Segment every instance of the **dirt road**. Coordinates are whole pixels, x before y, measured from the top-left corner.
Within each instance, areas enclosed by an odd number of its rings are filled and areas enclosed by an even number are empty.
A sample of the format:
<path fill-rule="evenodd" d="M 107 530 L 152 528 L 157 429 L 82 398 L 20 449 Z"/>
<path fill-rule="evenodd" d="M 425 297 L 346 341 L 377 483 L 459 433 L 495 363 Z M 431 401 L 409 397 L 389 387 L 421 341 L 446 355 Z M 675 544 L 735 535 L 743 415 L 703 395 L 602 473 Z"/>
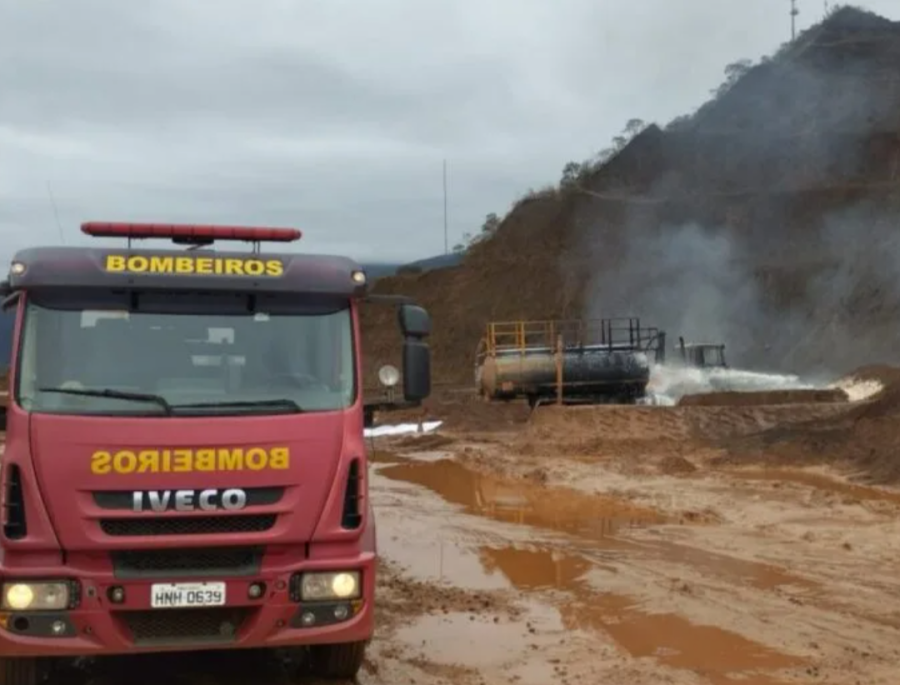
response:
<path fill-rule="evenodd" d="M 457 415 L 437 434 L 376 440 L 372 481 L 383 558 L 378 634 L 359 682 L 363 684 L 561 685 L 588 682 L 630 685 L 786 685 L 790 683 L 895 683 L 900 647 L 900 492 L 848 483 L 847 475 L 821 469 L 741 468 L 721 465 L 714 439 L 836 414 L 845 409 L 832 404 L 772 406 L 541 409 L 527 425 L 514 407 L 505 420 L 488 421 L 479 407 L 468 422 Z M 100 685 L 158 683 L 205 685 L 315 683 L 294 675 L 294 663 L 263 654 L 218 654 L 123 661 L 69 673 L 61 682 Z"/>
<path fill-rule="evenodd" d="M 447 682 L 544 684 L 573 682 L 710 684 L 895 683 L 900 622 L 898 565 L 900 493 L 846 483 L 842 475 L 821 470 L 711 468 L 717 453 L 684 433 L 687 423 L 737 431 L 824 415 L 835 408 L 812 406 L 717 409 L 593 409 L 587 423 L 604 425 L 605 441 L 594 430 L 578 432 L 567 414 L 514 434 L 434 437 L 401 441 L 391 454 L 382 454 L 376 483 L 384 555 L 404 566 L 404 576 L 433 584 L 434 599 L 420 616 L 410 605 L 405 622 L 385 625 L 384 639 L 372 652 L 382 671 L 397 669 L 384 683 L 411 678 L 420 683 Z M 444 599 L 451 588 L 467 593 L 461 604 Z M 546 437 L 563 427 L 566 441 Z"/>

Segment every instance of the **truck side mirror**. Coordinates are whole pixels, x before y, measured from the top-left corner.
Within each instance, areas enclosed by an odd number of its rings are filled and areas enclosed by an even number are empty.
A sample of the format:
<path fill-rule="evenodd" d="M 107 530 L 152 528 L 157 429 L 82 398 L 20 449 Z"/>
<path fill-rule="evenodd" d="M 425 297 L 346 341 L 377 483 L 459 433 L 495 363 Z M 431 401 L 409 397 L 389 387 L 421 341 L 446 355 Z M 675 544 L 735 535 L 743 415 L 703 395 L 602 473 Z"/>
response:
<path fill-rule="evenodd" d="M 409 402 L 419 402 L 429 397 L 431 389 L 431 357 L 429 345 L 420 339 L 408 336 L 403 345 L 402 359 L 403 373 L 403 385 L 404 399 Z"/>
<path fill-rule="evenodd" d="M 399 307 L 398 316 L 399 325 L 404 338 L 409 338 L 422 339 L 428 337 L 431 332 L 431 317 L 425 309 L 419 306 L 410 304 L 405 304 Z"/>
<path fill-rule="evenodd" d="M 403 372 L 403 388 L 405 400 L 409 402 L 419 402 L 427 398 L 431 391 L 431 357 L 430 348 L 425 340 L 431 333 L 431 317 L 424 308 L 411 304 L 404 304 L 399 308 L 398 317 L 400 327 L 404 337 L 402 360 Z"/>

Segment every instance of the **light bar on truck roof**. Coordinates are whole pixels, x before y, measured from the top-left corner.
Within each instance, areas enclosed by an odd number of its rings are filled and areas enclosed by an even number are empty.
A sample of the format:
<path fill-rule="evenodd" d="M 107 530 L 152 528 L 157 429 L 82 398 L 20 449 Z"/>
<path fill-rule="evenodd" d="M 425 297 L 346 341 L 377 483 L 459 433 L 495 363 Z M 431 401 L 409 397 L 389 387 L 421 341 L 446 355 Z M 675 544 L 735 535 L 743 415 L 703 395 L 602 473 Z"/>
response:
<path fill-rule="evenodd" d="M 252 242 L 295 242 L 303 236 L 300 230 L 290 228 L 181 224 L 127 223 L 105 222 L 84 222 L 81 227 L 82 233 L 94 237 L 110 237 L 134 239 L 143 239 L 158 238 L 162 239 L 211 241 L 220 240 L 230 240 Z"/>

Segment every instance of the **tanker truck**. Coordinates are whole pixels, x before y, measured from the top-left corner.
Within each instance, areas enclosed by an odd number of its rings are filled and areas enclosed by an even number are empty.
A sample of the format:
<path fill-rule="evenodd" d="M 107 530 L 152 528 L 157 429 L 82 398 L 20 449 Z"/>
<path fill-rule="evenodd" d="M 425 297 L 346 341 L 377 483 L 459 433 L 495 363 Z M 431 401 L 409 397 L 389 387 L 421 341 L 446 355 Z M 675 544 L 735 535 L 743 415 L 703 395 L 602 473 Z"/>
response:
<path fill-rule="evenodd" d="M 645 397 L 652 363 L 664 363 L 666 333 L 654 327 L 643 327 L 638 317 L 590 320 L 565 320 L 489 322 L 476 351 L 475 378 L 479 395 L 486 401 L 508 401 L 524 397 L 533 408 L 540 402 L 554 399 L 566 403 L 609 403 L 634 404 Z"/>

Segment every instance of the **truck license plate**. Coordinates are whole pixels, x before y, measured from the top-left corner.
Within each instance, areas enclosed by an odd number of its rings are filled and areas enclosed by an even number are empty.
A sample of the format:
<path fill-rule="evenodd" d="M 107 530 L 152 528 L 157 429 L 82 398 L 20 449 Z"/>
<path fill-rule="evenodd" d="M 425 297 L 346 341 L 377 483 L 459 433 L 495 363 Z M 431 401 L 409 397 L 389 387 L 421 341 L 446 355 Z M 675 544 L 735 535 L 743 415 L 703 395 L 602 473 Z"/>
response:
<path fill-rule="evenodd" d="M 160 609 L 171 608 L 184 608 L 218 606 L 223 606 L 226 602 L 226 583 L 215 582 L 217 583 L 186 583 L 154 584 L 151 588 L 151 607 Z"/>

